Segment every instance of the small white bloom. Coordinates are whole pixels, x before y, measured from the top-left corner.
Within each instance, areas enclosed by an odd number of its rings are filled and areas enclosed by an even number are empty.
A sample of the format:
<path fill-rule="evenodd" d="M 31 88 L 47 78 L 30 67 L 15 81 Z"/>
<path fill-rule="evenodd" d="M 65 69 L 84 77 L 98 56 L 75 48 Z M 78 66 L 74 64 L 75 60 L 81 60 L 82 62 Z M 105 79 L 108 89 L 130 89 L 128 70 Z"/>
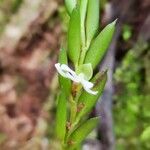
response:
<path fill-rule="evenodd" d="M 91 90 L 92 87 L 93 89 L 94 84 L 86 80 L 85 81 L 84 75 L 85 74 L 81 73 L 78 75 L 66 65 L 64 64 L 60 65 L 62 64 L 58 63 L 56 64 L 55 65 L 55 66 L 59 74 L 66 78 L 68 78 L 73 81 L 77 83 L 78 83 L 82 84 L 83 88 L 89 93 L 95 95 L 99 92 L 95 91 Z"/>

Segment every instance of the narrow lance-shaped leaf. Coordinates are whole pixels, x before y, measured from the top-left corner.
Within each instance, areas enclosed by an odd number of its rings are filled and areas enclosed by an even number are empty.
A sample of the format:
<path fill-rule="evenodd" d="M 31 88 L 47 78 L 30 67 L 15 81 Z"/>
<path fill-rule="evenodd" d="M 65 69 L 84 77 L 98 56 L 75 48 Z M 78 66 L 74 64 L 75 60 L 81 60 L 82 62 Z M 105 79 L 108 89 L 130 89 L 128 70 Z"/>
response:
<path fill-rule="evenodd" d="M 71 81 L 69 79 L 62 77 L 64 76 L 59 75 L 59 84 L 61 88 L 61 91 L 65 93 L 66 95 L 66 97 L 68 97 L 71 91 Z M 67 58 L 67 54 L 66 50 L 62 49 L 60 51 L 59 58 L 58 62 L 61 64 L 68 64 Z"/>
<path fill-rule="evenodd" d="M 56 114 L 56 135 L 59 140 L 63 141 L 66 133 L 66 129 L 67 115 L 67 102 L 65 94 L 64 94 L 62 91 L 58 97 L 57 111 Z"/>
<path fill-rule="evenodd" d="M 78 63 L 79 58 L 80 54 L 80 49 L 81 45 L 80 38 L 81 40 L 80 23 L 80 11 L 78 5 L 73 11 L 71 15 L 69 26 L 68 35 L 68 51 L 69 57 L 74 64 L 75 65 L 79 64 Z"/>
<path fill-rule="evenodd" d="M 81 23 L 81 34 L 82 46 L 85 46 L 85 21 L 86 17 L 87 9 L 88 0 L 81 0 L 80 3 L 80 9 Z"/>
<path fill-rule="evenodd" d="M 77 2 L 75 1 L 77 0 L 65 0 L 65 2 L 66 8 L 69 14 L 71 15 L 72 12 L 75 7 Z"/>
<path fill-rule="evenodd" d="M 102 31 L 96 38 L 91 45 L 87 53 L 85 58 L 85 62 L 83 63 L 89 63 L 89 61 L 92 65 L 93 69 L 96 67 L 103 57 L 106 52 L 107 48 L 108 48 L 113 36 L 115 29 L 115 27 L 116 21 L 113 22 L 105 27 Z"/>
<path fill-rule="evenodd" d="M 79 105 L 82 104 L 83 106 L 83 108 L 78 112 L 77 117 L 77 121 L 81 121 L 79 120 L 86 115 L 91 112 L 92 108 L 96 105 L 97 101 L 101 95 L 104 89 L 106 81 L 107 81 L 107 73 L 106 71 L 102 73 L 98 73 L 92 80 L 92 81 L 95 85 L 93 89 L 93 90 L 98 91 L 98 94 L 96 95 L 92 95 L 88 93 L 85 91 L 82 93 L 79 99 Z"/>
<path fill-rule="evenodd" d="M 99 17 L 100 9 L 99 0 L 89 0 L 88 3 L 87 15 L 86 24 L 86 32 L 87 42 L 87 46 L 89 46 L 91 41 L 95 35 L 98 30 L 99 24 Z"/>
<path fill-rule="evenodd" d="M 89 134 L 97 125 L 99 121 L 99 117 L 95 117 L 95 118 L 90 119 L 85 122 L 76 129 L 72 134 L 69 139 L 74 145 L 71 146 L 74 147 L 75 147 L 79 145 Z"/>

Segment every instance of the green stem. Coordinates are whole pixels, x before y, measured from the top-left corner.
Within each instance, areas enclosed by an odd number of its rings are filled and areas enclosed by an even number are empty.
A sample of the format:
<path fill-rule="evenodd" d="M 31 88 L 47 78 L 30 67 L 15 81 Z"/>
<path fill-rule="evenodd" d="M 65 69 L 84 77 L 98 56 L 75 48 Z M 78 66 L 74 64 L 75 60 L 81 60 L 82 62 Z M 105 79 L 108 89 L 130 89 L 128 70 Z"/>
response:
<path fill-rule="evenodd" d="M 81 88 L 83 87 L 79 87 L 77 93 L 76 97 L 73 98 L 71 94 L 69 101 L 70 103 L 70 119 L 71 127 L 66 134 L 65 140 L 65 144 L 68 145 L 68 140 L 70 136 L 76 128 L 77 124 L 78 124 L 78 120 L 76 120 L 77 111 L 78 99 L 81 93 Z"/>
<path fill-rule="evenodd" d="M 66 138 L 66 143 L 67 143 L 70 136 L 74 131 L 76 128 L 79 122 L 79 120 L 75 120 L 72 125 L 70 130 L 68 132 Z"/>
<path fill-rule="evenodd" d="M 77 109 L 77 105 L 72 96 L 70 98 L 70 123 L 72 124 L 74 122 L 76 115 Z"/>
<path fill-rule="evenodd" d="M 82 87 L 83 86 L 79 85 L 78 91 L 74 99 L 76 103 L 77 104 L 78 104 L 78 100 L 82 92 Z"/>

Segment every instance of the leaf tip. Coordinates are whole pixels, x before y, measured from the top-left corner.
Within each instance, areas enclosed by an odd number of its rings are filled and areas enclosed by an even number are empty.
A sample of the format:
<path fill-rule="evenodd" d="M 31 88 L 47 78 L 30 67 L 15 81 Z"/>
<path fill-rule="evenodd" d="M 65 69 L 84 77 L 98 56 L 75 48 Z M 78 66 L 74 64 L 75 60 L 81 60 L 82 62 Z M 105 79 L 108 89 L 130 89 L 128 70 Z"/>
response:
<path fill-rule="evenodd" d="M 113 25 L 117 25 L 116 24 L 118 20 L 118 18 L 116 19 L 112 22 Z"/>

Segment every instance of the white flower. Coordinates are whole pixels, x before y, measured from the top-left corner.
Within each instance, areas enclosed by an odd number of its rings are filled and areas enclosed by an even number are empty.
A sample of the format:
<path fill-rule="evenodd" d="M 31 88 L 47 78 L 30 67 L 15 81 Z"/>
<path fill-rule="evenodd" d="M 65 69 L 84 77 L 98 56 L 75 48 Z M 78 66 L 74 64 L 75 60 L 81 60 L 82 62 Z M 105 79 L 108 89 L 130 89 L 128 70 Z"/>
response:
<path fill-rule="evenodd" d="M 62 64 L 59 63 L 55 64 L 55 66 L 59 74 L 66 78 L 68 78 L 73 81 L 77 83 L 80 83 L 87 92 L 91 94 L 95 95 L 99 92 L 91 90 L 92 87 L 93 89 L 94 84 L 86 80 L 85 81 L 84 75 L 85 74 L 81 73 L 78 75 L 66 65 L 64 64 L 60 65 Z"/>

